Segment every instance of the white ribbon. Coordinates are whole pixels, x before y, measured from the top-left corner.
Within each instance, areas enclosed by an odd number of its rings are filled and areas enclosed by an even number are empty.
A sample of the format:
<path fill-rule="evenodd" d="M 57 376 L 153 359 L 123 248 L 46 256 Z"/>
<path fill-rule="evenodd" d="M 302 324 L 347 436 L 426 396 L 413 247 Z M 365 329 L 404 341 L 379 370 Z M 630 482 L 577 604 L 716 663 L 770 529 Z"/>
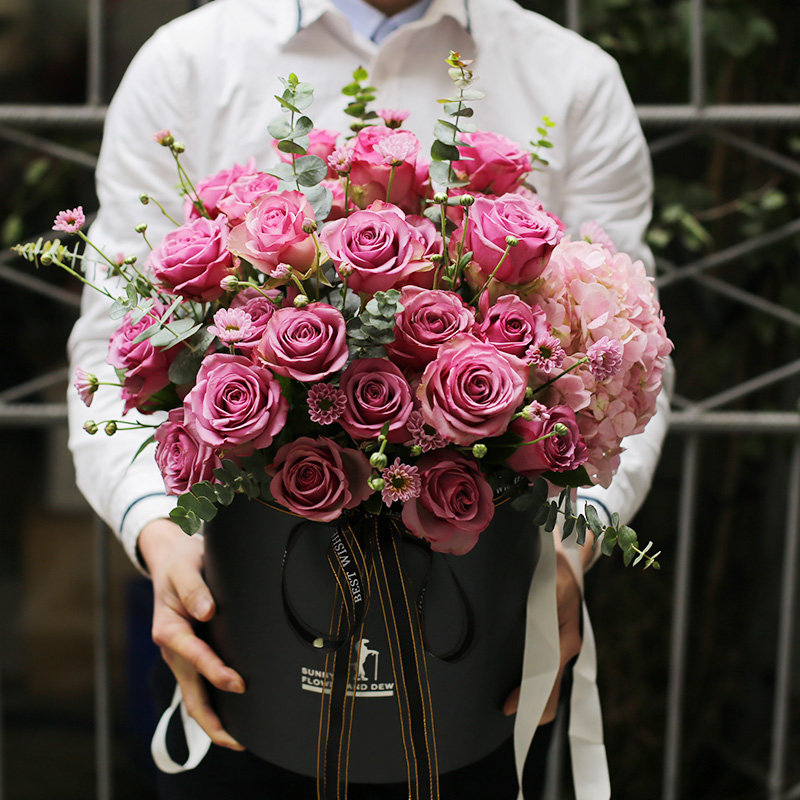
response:
<path fill-rule="evenodd" d="M 155 730 L 151 743 L 151 754 L 158 769 L 167 774 L 176 774 L 193 769 L 200 763 L 206 754 L 211 744 L 211 739 L 195 720 L 187 713 L 182 697 L 180 687 L 176 684 L 171 704 L 162 715 Z M 175 762 L 169 754 L 167 746 L 167 730 L 171 719 L 177 707 L 180 707 L 180 715 L 183 726 L 188 752 L 187 760 L 182 764 Z"/>

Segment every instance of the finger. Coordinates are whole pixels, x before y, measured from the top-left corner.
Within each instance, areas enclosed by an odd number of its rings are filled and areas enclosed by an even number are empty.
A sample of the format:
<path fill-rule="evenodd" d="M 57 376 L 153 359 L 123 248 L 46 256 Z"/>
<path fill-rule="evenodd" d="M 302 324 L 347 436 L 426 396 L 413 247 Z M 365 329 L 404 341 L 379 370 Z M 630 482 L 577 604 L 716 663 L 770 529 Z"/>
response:
<path fill-rule="evenodd" d="M 224 728 L 219 718 L 212 708 L 206 691 L 197 673 L 190 669 L 182 668 L 176 660 L 176 677 L 180 686 L 184 704 L 188 714 L 197 721 L 200 726 L 208 735 L 214 744 L 234 750 L 244 750 L 243 746 L 230 735 Z"/>
<path fill-rule="evenodd" d="M 175 673 L 173 662 L 177 659 L 182 659 L 192 666 L 193 670 L 200 673 L 219 690 L 241 693 L 245 692 L 245 684 L 241 676 L 234 670 L 226 665 L 207 643 L 196 636 L 190 624 L 182 617 L 176 614 L 172 621 L 154 623 L 153 640 L 161 649 L 165 659 Z"/>
<path fill-rule="evenodd" d="M 213 617 L 216 609 L 213 597 L 207 585 L 202 578 L 199 566 L 196 564 L 188 563 L 176 569 L 172 575 L 172 584 L 179 601 L 192 617 L 199 621 L 205 622 Z"/>
<path fill-rule="evenodd" d="M 503 712 L 506 716 L 510 716 L 516 713 L 518 709 L 521 689 L 517 687 L 510 693 L 503 706 Z"/>

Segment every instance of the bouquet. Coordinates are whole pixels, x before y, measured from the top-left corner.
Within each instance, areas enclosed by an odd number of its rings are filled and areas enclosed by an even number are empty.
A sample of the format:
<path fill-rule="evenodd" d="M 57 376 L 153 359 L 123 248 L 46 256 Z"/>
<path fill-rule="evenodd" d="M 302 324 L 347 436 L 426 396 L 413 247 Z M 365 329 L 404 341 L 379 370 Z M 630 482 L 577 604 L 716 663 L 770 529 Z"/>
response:
<path fill-rule="evenodd" d="M 349 135 L 315 128 L 307 113 L 314 89 L 293 75 L 283 80 L 282 116 L 269 127 L 280 162 L 261 171 L 251 159 L 194 183 L 180 162 L 184 147 L 165 129 L 153 137 L 174 159 L 184 200 L 184 218 L 152 248 L 141 270 L 134 257 L 97 255 L 125 287 L 120 297 L 101 285 L 120 324 L 110 340 L 108 360 L 116 369 L 124 408 L 122 419 L 87 423 L 88 433 L 143 427 L 123 419 L 129 410 L 167 413 L 150 438 L 167 492 L 179 498 L 171 517 L 190 534 L 239 494 L 317 522 L 383 520 L 438 553 L 464 554 L 473 548 L 501 502 L 529 512 L 534 523 L 584 542 L 589 529 L 608 555 L 619 545 L 626 561 L 657 567 L 656 557 L 616 515 L 604 526 L 592 505 L 576 514 L 571 490 L 595 483 L 608 485 L 618 464 L 624 437 L 641 432 L 654 412 L 665 359 L 671 349 L 655 293 L 642 264 L 617 251 L 600 226 L 589 222 L 575 240 L 539 200 L 529 180 L 544 165 L 551 120 L 543 118 L 531 151 L 471 123 L 471 103 L 481 98 L 468 63 L 452 52 L 447 61 L 455 88 L 436 127 L 429 162 L 400 110 L 370 110 L 375 95 L 362 69 L 344 90 L 353 122 Z M 31 261 L 58 264 L 82 279 L 79 248 L 40 240 L 16 250 Z M 54 228 L 86 241 L 80 208 L 59 214 Z M 98 378 L 79 369 L 76 387 L 88 406 L 99 387 Z M 356 562 L 358 546 L 340 537 L 333 548 L 342 570 L 342 550 Z M 348 610 L 355 613 L 361 596 L 351 595 Z M 327 646 L 334 639 L 314 638 L 315 646 Z M 157 200 L 143 193 L 141 202 L 160 206 Z"/>

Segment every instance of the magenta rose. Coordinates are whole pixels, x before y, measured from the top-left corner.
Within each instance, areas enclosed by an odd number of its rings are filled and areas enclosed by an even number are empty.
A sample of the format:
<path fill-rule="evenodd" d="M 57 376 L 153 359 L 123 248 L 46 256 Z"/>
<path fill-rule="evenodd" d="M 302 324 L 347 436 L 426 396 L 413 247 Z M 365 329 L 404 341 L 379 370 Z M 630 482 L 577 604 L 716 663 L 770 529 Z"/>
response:
<path fill-rule="evenodd" d="M 248 353 L 254 349 L 262 337 L 269 320 L 278 308 L 271 298 L 279 295 L 279 290 L 265 290 L 270 297 L 264 295 L 260 290 L 253 287 L 248 287 L 236 294 L 230 305 L 230 309 L 240 309 L 250 315 L 252 322 L 251 331 L 247 338 L 237 342 L 236 347 Z"/>
<path fill-rule="evenodd" d="M 494 346 L 468 334 L 458 334 L 440 348 L 437 358 L 426 366 L 417 393 L 424 421 L 451 442 L 464 446 L 470 445 L 483 438 L 498 436 L 505 432 L 513 415 L 524 400 L 528 379 L 529 369 L 525 363 L 515 357 L 502 355 Z"/>
<path fill-rule="evenodd" d="M 378 291 L 386 291 L 404 283 L 413 273 L 432 269 L 431 261 L 424 258 L 426 247 L 425 242 L 415 226 L 408 223 L 402 210 L 396 206 L 378 201 L 365 210 L 357 211 L 345 219 L 336 220 L 326 225 L 321 234 L 322 242 L 338 270 L 343 264 L 353 271 L 348 280 L 348 286 L 355 291 L 372 295 Z"/>
<path fill-rule="evenodd" d="M 436 357 L 439 347 L 459 333 L 472 333 L 476 327 L 475 313 L 457 293 L 441 290 L 427 290 L 417 287 L 404 287 L 401 292 L 400 302 L 404 309 L 396 315 L 395 340 L 385 346 L 391 361 L 403 369 L 420 372 Z"/>
<path fill-rule="evenodd" d="M 391 129 L 383 126 L 369 126 L 362 129 L 350 144 L 353 153 L 349 176 L 350 195 L 359 208 L 366 208 L 377 200 L 392 202 L 409 212 L 416 213 L 421 209 L 421 200 L 428 188 L 427 161 L 419 157 L 420 144 L 412 132 Z M 411 142 L 410 151 L 399 166 L 392 167 L 388 161 L 384 149 L 388 140 L 398 137 L 402 135 L 404 143 Z"/>
<path fill-rule="evenodd" d="M 228 219 L 231 225 L 240 224 L 251 206 L 269 192 L 274 192 L 278 190 L 279 180 L 273 176 L 262 172 L 244 174 L 231 184 L 227 195 L 219 201 L 219 209 Z"/>
<path fill-rule="evenodd" d="M 481 298 L 481 311 L 483 319 L 480 325 L 480 337 L 494 345 L 499 351 L 524 359 L 528 347 L 551 331 L 545 315 L 539 307 L 533 307 L 514 295 L 503 295 L 490 307 L 488 303 L 488 296 L 485 292 Z"/>
<path fill-rule="evenodd" d="M 341 375 L 340 388 L 344 394 L 346 406 L 338 423 L 355 439 L 376 439 L 384 425 L 388 423 L 388 441 L 401 442 L 408 438 L 406 423 L 414 406 L 410 386 L 398 367 L 389 361 L 381 358 L 365 358 L 352 361 Z"/>
<path fill-rule="evenodd" d="M 158 284 L 185 299 L 206 302 L 218 299 L 224 292 L 219 283 L 231 272 L 233 258 L 227 248 L 229 231 L 224 216 L 216 219 L 199 218 L 167 233 L 157 247 L 150 252 L 146 264 Z"/>
<path fill-rule="evenodd" d="M 497 198 L 477 197 L 469 213 L 465 242 L 465 250 L 473 252 L 473 261 L 469 272 L 475 285 L 480 287 L 494 273 L 495 280 L 512 285 L 526 284 L 537 278 L 547 265 L 552 251 L 564 235 L 560 221 L 542 208 L 538 202 L 519 194 L 506 194 Z M 507 246 L 508 236 L 516 237 L 518 244 L 511 248 L 505 259 L 500 263 Z M 460 228 L 452 238 L 453 242 L 460 242 L 462 233 Z"/>
<path fill-rule="evenodd" d="M 344 367 L 349 353 L 347 345 L 345 320 L 340 312 L 332 306 L 322 303 L 312 303 L 302 308 L 289 307 L 276 310 L 268 322 L 261 340 L 253 352 L 254 359 L 267 365 L 278 374 L 304 382 L 319 381 Z"/>
<path fill-rule="evenodd" d="M 136 323 L 132 325 L 130 314 L 126 314 L 121 323 L 110 338 L 107 361 L 121 374 L 123 386 L 121 393 L 124 403 L 123 415 L 134 408 L 145 413 L 150 413 L 160 407 L 157 403 L 152 402 L 153 396 L 170 385 L 169 370 L 171 364 L 184 345 L 180 344 L 165 350 L 154 346 L 149 338 L 136 342 L 138 335 L 155 323 L 167 309 L 158 302 L 149 313 Z"/>
<path fill-rule="evenodd" d="M 365 455 L 357 450 L 343 448 L 330 439 L 323 437 L 316 439 L 302 437 L 281 447 L 278 451 L 274 462 L 268 470 L 274 476 L 270 484 L 270 490 L 275 500 L 290 511 L 307 519 L 322 522 L 328 522 L 337 519 L 343 510 L 356 507 L 372 493 L 368 484 L 371 468 Z"/>
<path fill-rule="evenodd" d="M 255 159 L 251 157 L 244 166 L 237 163 L 231 169 L 224 169 L 198 182 L 195 187 L 197 194 L 202 202 L 207 215 L 212 218 L 216 218 L 220 213 L 219 203 L 227 196 L 233 183 L 244 175 L 256 172 Z M 187 198 L 184 207 L 184 213 L 186 221 L 196 219 L 202 216 L 192 199 Z"/>
<path fill-rule="evenodd" d="M 533 442 L 541 437 L 550 435 L 557 424 L 563 425 L 566 431 L 563 435 L 553 435 L 534 443 L 521 445 L 506 462 L 511 469 L 532 481 L 545 472 L 562 472 L 569 471 L 585 463 L 588 457 L 588 451 L 580 432 L 574 411 L 566 405 L 559 405 L 549 409 L 537 403 L 531 420 L 527 420 L 521 417 L 511 423 L 510 430 L 524 438 L 525 442 Z"/>
<path fill-rule="evenodd" d="M 167 420 L 157 428 L 154 437 L 156 442 L 155 459 L 163 478 L 167 494 L 176 496 L 188 492 L 195 483 L 206 481 L 215 482 L 213 471 L 222 465 L 217 451 L 195 438 L 187 428 L 184 421 L 184 407 L 171 409 Z"/>
<path fill-rule="evenodd" d="M 479 535 L 490 523 L 494 515 L 493 490 L 475 461 L 449 449 L 442 449 L 423 455 L 417 463 L 421 485 L 419 498 L 408 500 L 403 504 L 402 517 L 404 525 L 411 533 L 430 542 L 432 551 L 461 555 L 470 551 L 478 541 Z"/>
<path fill-rule="evenodd" d="M 531 155 L 515 142 L 498 133 L 483 131 L 460 133 L 459 137 L 467 146 L 457 147 L 464 160 L 453 162 L 453 167 L 460 179 L 468 181 L 468 191 L 479 192 L 498 196 L 515 190 L 532 168 Z"/>
<path fill-rule="evenodd" d="M 250 262 L 256 269 L 269 274 L 280 264 L 287 264 L 300 272 L 305 272 L 313 265 L 316 258 L 316 248 L 313 238 L 303 230 L 306 223 L 315 220 L 314 212 L 305 195 L 295 190 L 266 194 L 252 206 L 245 216 L 244 222 L 234 227 L 229 234 L 228 246 L 231 251 Z"/>
<path fill-rule="evenodd" d="M 282 394 L 280 385 L 276 377 L 270 370 L 252 363 L 247 357 L 227 354 L 212 354 L 204 359 L 198 373 L 196 383 L 184 400 L 186 427 L 201 441 L 217 449 L 238 449 L 242 452 L 270 446 L 273 438 L 284 426 L 288 411 L 288 402 Z"/>

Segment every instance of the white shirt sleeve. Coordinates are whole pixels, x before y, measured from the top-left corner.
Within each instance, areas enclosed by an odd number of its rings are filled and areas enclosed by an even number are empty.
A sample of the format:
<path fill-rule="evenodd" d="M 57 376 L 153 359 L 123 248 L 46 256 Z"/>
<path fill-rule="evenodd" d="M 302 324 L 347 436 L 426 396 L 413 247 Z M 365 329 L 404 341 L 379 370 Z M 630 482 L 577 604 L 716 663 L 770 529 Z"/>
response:
<path fill-rule="evenodd" d="M 153 203 L 144 208 L 138 197 L 145 190 L 165 205 L 173 216 L 181 214 L 181 205 L 175 189 L 177 174 L 170 152 L 153 141 L 152 133 L 170 127 L 177 137 L 183 135 L 180 111 L 170 101 L 181 96 L 175 85 L 180 80 L 179 65 L 163 60 L 171 49 L 158 46 L 158 35 L 137 54 L 124 78 L 108 112 L 96 178 L 100 209 L 89 233 L 91 240 L 112 259 L 119 253 L 137 256 L 142 265 L 149 249 L 134 228 L 140 222 L 148 222 L 148 240 L 156 243 L 171 226 Z M 119 389 L 101 385 L 89 409 L 84 406 L 71 386 L 68 395 L 70 447 L 73 453 L 78 486 L 99 516 L 116 532 L 134 563 L 142 567 L 136 553 L 136 541 L 141 528 L 150 521 L 167 515 L 176 502 L 165 495 L 164 485 L 153 457 L 153 444 L 134 461 L 134 455 L 153 430 L 121 430 L 109 438 L 103 431 L 103 423 L 110 419 L 123 419 Z M 109 338 L 119 323 L 109 317 L 110 300 L 87 286 L 82 297 L 82 313 L 71 334 L 69 348 L 72 375 L 77 366 L 97 375 L 101 381 L 118 382 L 114 369 L 106 363 Z M 87 278 L 111 288 L 113 295 L 122 294 L 117 280 L 107 278 L 104 264 L 99 257 L 86 259 L 85 269 Z M 133 411 L 123 418 L 153 424 L 162 421 L 163 415 L 140 415 Z M 101 430 L 92 437 L 82 429 L 86 420 L 97 420 Z"/>

